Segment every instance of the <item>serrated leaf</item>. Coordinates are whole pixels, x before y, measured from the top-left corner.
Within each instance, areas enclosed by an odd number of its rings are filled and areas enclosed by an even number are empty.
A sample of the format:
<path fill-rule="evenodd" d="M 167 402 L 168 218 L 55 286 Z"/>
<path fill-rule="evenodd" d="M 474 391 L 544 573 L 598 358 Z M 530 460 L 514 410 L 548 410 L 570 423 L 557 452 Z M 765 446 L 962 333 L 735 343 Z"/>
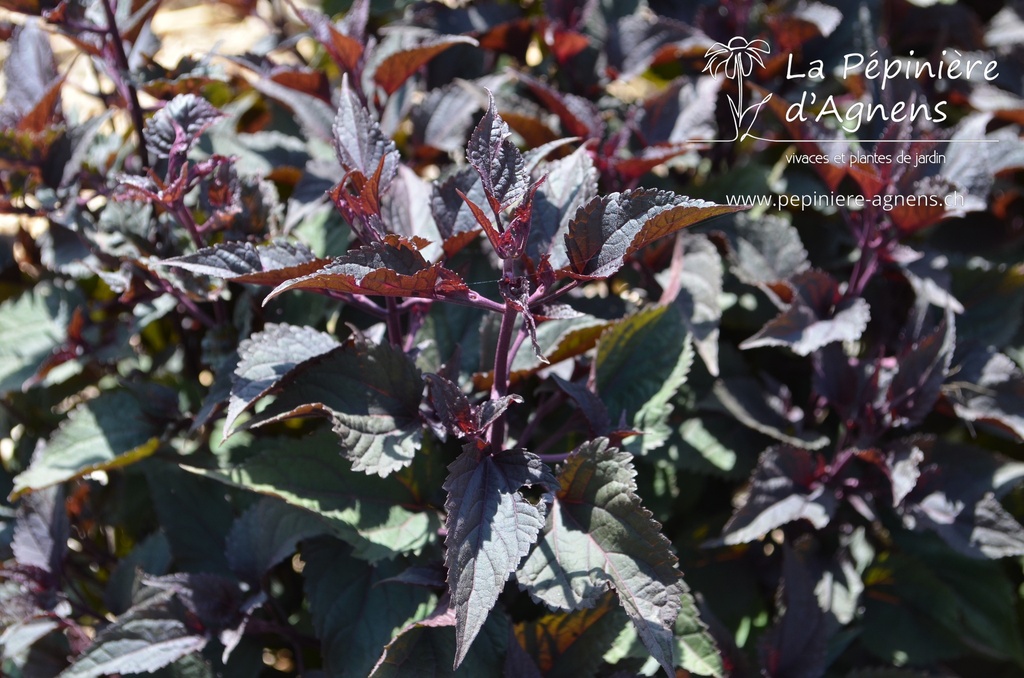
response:
<path fill-rule="evenodd" d="M 569 263 L 566 251 L 560 246 L 568 233 L 569 223 L 578 210 L 594 198 L 598 191 L 597 179 L 598 174 L 587 148 L 582 146 L 570 155 L 556 161 L 541 165 L 546 179 L 539 187 L 534 199 L 531 228 L 527 243 L 526 253 L 536 265 L 544 255 L 549 255 L 551 267 L 557 270 L 566 267 Z"/>
<path fill-rule="evenodd" d="M 572 612 L 561 612 L 547 613 L 538 619 L 516 624 L 515 631 L 518 642 L 530 657 L 535 658 L 537 666 L 546 678 L 582 678 L 594 675 L 601 664 L 603 654 L 626 620 L 612 593 L 608 593 L 593 608 Z"/>
<path fill-rule="evenodd" d="M 855 341 L 860 338 L 871 316 L 869 304 L 862 297 L 844 298 L 839 294 L 838 283 L 829 275 L 820 271 L 812 270 L 800 274 L 792 280 L 793 299 L 789 307 L 755 334 L 741 343 L 739 348 L 746 349 L 767 346 L 786 346 L 798 355 L 806 356 L 832 342 Z"/>
<path fill-rule="evenodd" d="M 772 446 L 764 451 L 751 478 L 748 496 L 723 528 L 723 544 L 738 544 L 757 540 L 775 528 L 797 520 L 807 520 L 817 529 L 825 528 L 836 508 L 836 498 L 820 479 L 825 469 L 824 461 L 806 450 L 788 445 Z"/>
<path fill-rule="evenodd" d="M 325 671 L 340 678 L 361 678 L 368 675 L 375 665 L 383 647 L 411 620 L 422 618 L 428 612 L 429 591 L 421 588 L 382 581 L 401 572 L 401 564 L 384 563 L 375 566 L 355 559 L 346 544 L 330 538 L 319 538 L 305 543 L 302 548 L 304 587 L 310 604 L 313 626 L 323 645 Z"/>
<path fill-rule="evenodd" d="M 94 399 L 74 408 L 26 470 L 15 477 L 12 498 L 98 470 L 106 470 L 134 463 L 156 451 L 162 428 L 144 412 L 137 399 L 125 391 L 108 391 Z"/>
<path fill-rule="evenodd" d="M 0 304 L 0 394 L 20 388 L 35 373 L 45 358 L 66 340 L 67 328 L 71 313 L 65 298 L 48 285 L 42 284 L 15 299 L 8 299 Z"/>
<path fill-rule="evenodd" d="M 919 478 L 914 487 L 897 507 L 905 526 L 913 531 L 927 529 L 935 532 L 956 551 L 975 558 L 998 558 L 1024 554 L 1024 527 L 1000 504 L 999 499 L 1024 477 L 1024 463 L 1011 461 L 979 449 L 927 439 L 915 440 L 924 455 Z"/>
<path fill-rule="evenodd" d="M 691 343 L 679 310 L 675 305 L 650 307 L 613 325 L 599 340 L 596 361 L 596 391 L 607 407 L 611 422 L 618 422 L 622 416 L 635 429 L 643 432 L 642 449 L 648 451 L 661 447 L 671 434 L 666 422 L 673 409 L 670 401 L 685 380 L 693 359 Z"/>
<path fill-rule="evenodd" d="M 426 510 L 416 510 L 423 503 L 400 483 L 352 472 L 348 461 L 338 454 L 335 437 L 330 432 L 320 432 L 304 439 L 279 441 L 273 448 L 248 460 L 236 468 L 220 471 L 186 468 L 193 473 L 198 473 L 230 485 L 280 499 L 293 506 L 308 510 L 330 521 L 342 537 L 355 548 L 355 555 L 361 559 L 373 561 L 419 550 L 431 540 L 439 523 L 436 515 Z"/>
<path fill-rule="evenodd" d="M 340 439 L 344 455 L 353 462 L 353 470 L 385 476 L 411 463 L 422 435 L 419 407 L 423 390 L 421 374 L 411 359 L 400 350 L 389 345 L 374 345 L 361 341 L 351 340 L 345 344 L 329 352 L 303 362 L 279 383 L 281 391 L 274 402 L 247 422 L 246 427 L 259 426 L 289 418 L 314 415 L 328 417 Z"/>
<path fill-rule="evenodd" d="M 349 252 L 313 273 L 282 282 L 266 297 L 267 301 L 291 289 L 305 289 L 323 293 L 336 292 L 375 295 L 432 298 L 438 293 L 468 289 L 457 274 L 445 268 L 439 263 L 429 264 L 411 242 L 396 236 L 390 236 L 385 240 Z"/>
<path fill-rule="evenodd" d="M 716 381 L 713 388 L 714 395 L 728 413 L 745 426 L 781 442 L 811 450 L 821 449 L 829 443 L 829 437 L 811 430 L 805 430 L 799 425 L 803 418 L 803 413 L 795 409 L 777 395 L 766 392 L 755 379 L 744 377 L 735 377 Z"/>
<path fill-rule="evenodd" d="M 328 522 L 311 512 L 293 507 L 286 503 L 266 496 L 254 504 L 234 522 L 226 537 L 225 548 L 227 560 L 232 570 L 246 581 L 256 583 L 271 568 L 295 552 L 299 541 L 332 531 Z"/>
<path fill-rule="evenodd" d="M 181 621 L 173 619 L 138 619 L 123 625 L 97 639 L 96 643 L 66 670 L 60 674 L 61 678 L 97 678 L 117 673 L 142 673 L 151 672 L 167 665 L 180 658 L 204 648 L 207 641 L 204 636 L 193 634 Z"/>
<path fill-rule="evenodd" d="M 65 507 L 65 494 L 62 487 L 58 486 L 44 489 L 24 497 L 18 505 L 11 544 L 11 548 L 19 566 L 36 568 L 42 572 L 59 577 L 62 570 L 61 566 L 64 555 L 67 551 L 67 541 L 69 534 L 69 523 L 67 511 Z"/>
<path fill-rule="evenodd" d="M 394 141 L 386 136 L 380 126 L 349 86 L 347 76 L 342 81 L 339 107 L 333 127 L 335 153 L 345 173 L 358 172 L 365 177 L 372 177 L 382 166 L 380 184 L 382 189 L 387 186 L 396 174 L 400 158 Z"/>
<path fill-rule="evenodd" d="M 467 156 L 470 163 L 480 176 L 484 193 L 488 201 L 499 211 L 517 203 L 526 195 L 528 188 L 528 178 L 523 157 L 519 150 L 509 139 L 511 133 L 507 125 L 497 112 L 493 96 L 488 89 L 488 109 L 475 128 L 467 145 Z"/>
<path fill-rule="evenodd" d="M 264 245 L 254 245 L 248 242 L 235 242 L 225 243 L 202 249 L 192 254 L 151 262 L 155 265 L 181 268 L 197 274 L 217 277 L 239 282 L 263 285 L 276 285 L 296 277 L 306 275 L 328 264 L 329 260 L 317 258 L 304 244 L 275 241 Z"/>
<path fill-rule="evenodd" d="M 556 609 L 570 610 L 593 606 L 608 588 L 613 588 L 647 649 L 665 670 L 672 675 L 674 646 L 673 627 L 679 614 L 681 596 L 685 588 L 670 544 L 636 494 L 635 474 L 630 455 L 608 445 L 608 439 L 601 438 L 580 446 L 571 453 L 559 474 L 560 487 L 540 540 L 517 572 L 517 581 L 535 598 Z"/>
<path fill-rule="evenodd" d="M 467 36 L 449 35 L 439 35 L 429 31 L 407 27 L 403 27 L 389 33 L 386 39 L 381 43 L 373 57 L 373 79 L 389 96 L 397 91 L 410 76 L 436 56 L 457 44 L 478 45 L 476 40 Z"/>
<path fill-rule="evenodd" d="M 649 189 L 638 189 L 595 198 L 579 209 L 571 221 L 565 239 L 565 247 L 569 262 L 568 274 L 579 279 L 595 279 L 606 278 L 620 269 L 626 257 L 659 238 L 713 217 L 746 209 L 742 207 L 722 205 L 678 195 L 672 192 Z"/>
<path fill-rule="evenodd" d="M 177 95 L 161 109 L 145 124 L 144 135 L 147 146 L 158 158 L 167 158 L 172 155 L 186 153 L 191 146 L 206 129 L 225 115 L 201 97 L 192 93 Z"/>
<path fill-rule="evenodd" d="M 544 524 L 544 519 L 552 498 L 550 492 L 557 484 L 549 469 L 538 457 L 524 450 L 509 450 L 493 455 L 481 455 L 474 445 L 470 445 L 449 467 L 450 473 L 443 486 L 449 494 L 444 508 L 448 511 L 445 560 L 456 619 L 456 641 L 455 668 L 462 663 L 509 577 L 535 542 Z M 545 489 L 540 502 L 533 504 L 523 496 L 521 489 L 536 487 Z"/>
<path fill-rule="evenodd" d="M 295 367 L 305 361 L 331 351 L 341 345 L 333 336 L 309 327 L 301 327 L 283 324 L 268 323 L 261 332 L 256 333 L 241 342 L 238 347 L 239 361 L 234 371 L 228 407 L 223 427 L 225 435 L 229 435 L 237 418 L 254 403 L 266 394 Z"/>

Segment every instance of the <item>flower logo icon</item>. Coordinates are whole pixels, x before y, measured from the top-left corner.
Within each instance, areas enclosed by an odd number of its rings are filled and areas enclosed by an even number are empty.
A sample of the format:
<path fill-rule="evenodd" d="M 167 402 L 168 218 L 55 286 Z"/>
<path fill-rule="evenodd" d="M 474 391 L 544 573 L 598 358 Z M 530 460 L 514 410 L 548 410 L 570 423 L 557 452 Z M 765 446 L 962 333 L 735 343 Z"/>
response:
<path fill-rule="evenodd" d="M 737 81 L 737 97 L 734 101 L 731 95 L 728 96 L 736 129 L 734 141 L 746 138 L 761 108 L 773 96 L 769 94 L 760 101 L 744 109 L 743 104 L 743 80 L 751 75 L 755 62 L 759 67 L 764 68 L 762 56 L 770 53 L 770 47 L 766 41 L 761 39 L 749 40 L 736 35 L 726 44 L 717 41 L 708 49 L 705 55 L 707 62 L 703 70 L 717 77 L 721 72 L 728 79 Z M 749 113 L 750 119 L 741 135 L 744 119 Z"/>

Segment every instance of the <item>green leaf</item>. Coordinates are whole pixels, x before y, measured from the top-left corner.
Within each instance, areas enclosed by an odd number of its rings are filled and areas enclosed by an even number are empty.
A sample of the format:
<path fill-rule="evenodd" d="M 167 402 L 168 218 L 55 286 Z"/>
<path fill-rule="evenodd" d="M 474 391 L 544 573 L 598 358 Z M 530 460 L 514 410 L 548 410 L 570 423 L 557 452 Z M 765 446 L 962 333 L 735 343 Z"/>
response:
<path fill-rule="evenodd" d="M 257 400 L 267 394 L 274 385 L 298 365 L 307 360 L 323 354 L 339 346 L 339 342 L 332 335 L 307 327 L 300 327 L 282 324 L 267 323 L 263 330 L 242 341 L 238 346 L 239 360 L 234 374 L 224 428 L 225 435 L 229 435 L 237 418 Z"/>
<path fill-rule="evenodd" d="M 230 470 L 216 471 L 185 467 L 191 472 L 201 474 L 227 484 L 281 499 L 291 505 L 311 511 L 331 521 L 342 538 L 353 546 L 356 557 L 371 561 L 417 551 L 435 537 L 439 521 L 434 512 L 414 509 L 423 503 L 400 483 L 352 472 L 349 464 L 337 452 L 333 436 L 326 432 L 319 432 L 302 439 L 283 439 L 278 444 L 279 449 L 271 449 Z"/>
<path fill-rule="evenodd" d="M 624 416 L 628 426 L 644 433 L 641 443 L 643 452 L 661 447 L 672 433 L 667 420 L 673 409 L 670 401 L 685 380 L 693 359 L 691 342 L 678 307 L 669 305 L 648 308 L 615 324 L 598 342 L 596 362 L 596 379 L 597 393 L 606 405 L 613 425 Z"/>
<path fill-rule="evenodd" d="M 162 428 L 145 413 L 137 399 L 125 391 L 107 391 L 96 398 L 74 408 L 26 470 L 15 477 L 12 499 L 26 492 L 39 489 L 99 470 L 106 470 L 134 463 L 150 455 L 157 449 Z"/>
<path fill-rule="evenodd" d="M 659 238 L 713 217 L 746 209 L 741 206 L 726 206 L 678 195 L 669 191 L 638 189 L 595 198 L 579 209 L 570 223 L 564 240 L 569 263 L 568 274 L 579 279 L 597 279 L 609 277 L 621 268 L 626 257 Z"/>
<path fill-rule="evenodd" d="M 593 606 L 608 588 L 613 588 L 647 649 L 669 674 L 673 674 L 674 626 L 677 620 L 685 587 L 671 545 L 636 494 L 635 474 L 630 455 L 608 445 L 608 440 L 602 438 L 582 445 L 572 452 L 559 474 L 560 488 L 541 538 L 517 572 L 517 581 L 536 599 L 556 609 L 571 610 Z"/>
<path fill-rule="evenodd" d="M 449 495 L 444 508 L 448 511 L 445 561 L 456 619 L 456 667 L 461 664 L 509 577 L 530 549 L 544 525 L 546 510 L 552 499 L 550 491 L 557 484 L 547 467 L 537 456 L 523 450 L 508 450 L 495 455 L 482 455 L 472 443 L 449 467 L 450 473 L 444 485 Z M 548 489 L 540 502 L 533 504 L 522 495 L 521 488 L 535 486 Z"/>
<path fill-rule="evenodd" d="M 867 584 L 863 640 L 868 649 L 887 662 L 898 656 L 910 664 L 924 664 L 966 653 L 970 649 L 996 659 L 1013 661 L 1018 667 L 1024 667 L 1024 646 L 1015 602 L 1017 597 L 1014 587 L 999 563 L 971 558 L 954 553 L 931 536 L 903 533 L 898 541 L 904 550 L 869 568 L 864 578 Z M 894 628 L 901 628 L 901 633 L 893 633 Z"/>
<path fill-rule="evenodd" d="M 279 382 L 280 392 L 274 402 L 247 422 L 246 427 L 259 426 L 294 417 L 317 415 L 329 417 L 340 440 L 345 456 L 353 462 L 353 470 L 385 476 L 410 464 L 423 436 L 419 410 L 423 388 L 421 374 L 409 357 L 400 350 L 389 345 L 373 345 L 362 340 L 353 339 L 327 353 L 305 361 Z"/>
<path fill-rule="evenodd" d="M 683 593 L 680 612 L 675 624 L 674 631 L 676 642 L 678 666 L 685 670 L 698 675 L 719 677 L 725 675 L 722 659 L 716 644 L 707 627 L 700 618 L 696 602 L 691 594 Z"/>
<path fill-rule="evenodd" d="M 305 563 L 303 574 L 314 627 L 323 644 L 325 670 L 337 678 L 361 678 L 370 674 L 384 647 L 411 620 L 423 618 L 429 610 L 430 593 L 425 588 L 381 581 L 402 572 L 402 565 L 398 563 L 383 563 L 375 566 L 358 560 L 352 556 L 350 548 L 343 543 L 329 538 L 320 538 L 304 543 L 301 553 Z"/>
<path fill-rule="evenodd" d="M 7 300 L 0 304 L 0 394 L 22 388 L 23 383 L 34 375 L 45 358 L 66 340 L 66 327 L 70 318 L 70 310 L 65 297 L 46 284 L 41 284 L 14 300 Z"/>

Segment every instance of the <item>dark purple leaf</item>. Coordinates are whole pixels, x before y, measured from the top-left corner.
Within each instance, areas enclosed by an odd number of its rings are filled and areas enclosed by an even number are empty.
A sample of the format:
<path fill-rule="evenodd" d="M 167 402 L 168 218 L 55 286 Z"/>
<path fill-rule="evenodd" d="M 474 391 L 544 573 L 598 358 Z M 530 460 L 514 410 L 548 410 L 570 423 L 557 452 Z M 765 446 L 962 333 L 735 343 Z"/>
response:
<path fill-rule="evenodd" d="M 511 627 L 505 614 L 497 611 L 491 614 L 458 669 L 452 670 L 457 647 L 456 615 L 446 596 L 439 602 L 436 610 L 426 618 L 409 624 L 399 630 L 393 640 L 386 645 L 371 674 L 371 678 L 400 678 L 417 673 L 428 676 L 451 676 L 455 678 L 474 678 L 478 676 L 501 676 Z"/>
<path fill-rule="evenodd" d="M 685 590 L 671 545 L 637 495 L 631 455 L 609 446 L 606 438 L 600 438 L 579 447 L 570 455 L 559 473 L 560 487 L 540 540 L 517 572 L 517 580 L 534 598 L 556 609 L 571 610 L 594 606 L 609 588 L 613 588 L 645 647 L 669 674 L 673 674 L 674 639 L 673 632 Z"/>
<path fill-rule="evenodd" d="M 568 382 L 556 374 L 551 376 L 559 388 L 575 402 L 589 424 L 591 432 L 594 436 L 606 435 L 611 432 L 612 426 L 607 408 L 594 391 L 583 382 Z"/>
<path fill-rule="evenodd" d="M 334 149 L 344 172 L 359 172 L 365 177 L 372 177 L 383 163 L 379 184 L 382 191 L 390 182 L 396 173 L 400 158 L 394 142 L 384 134 L 378 122 L 371 115 L 357 95 L 350 87 L 347 76 L 342 82 L 339 107 L 333 126 Z"/>
<path fill-rule="evenodd" d="M 695 348 L 712 376 L 719 375 L 718 350 L 719 327 L 722 311 L 719 299 L 722 293 L 724 272 L 721 257 L 711 240 L 703 234 L 688 233 L 678 237 L 671 267 L 658 278 L 663 287 L 662 303 L 673 301 L 680 309 L 684 323 L 692 336 Z"/>
<path fill-rule="evenodd" d="M 331 351 L 341 344 L 332 336 L 309 327 L 268 323 L 263 330 L 242 341 L 238 346 L 239 361 L 234 373 L 227 412 L 223 428 L 225 435 L 230 435 L 238 417 L 267 393 L 294 368 L 305 361 Z"/>
<path fill-rule="evenodd" d="M 920 423 L 932 410 L 939 397 L 942 385 L 948 374 L 955 344 L 955 327 L 951 313 L 944 322 L 933 332 L 907 345 L 897 356 L 897 370 L 889 384 L 887 399 L 892 424 L 898 426 L 914 426 Z"/>
<path fill-rule="evenodd" d="M 973 422 L 978 421 L 992 424 L 1015 435 L 1019 439 L 1024 439 L 1024 374 L 1010 358 L 993 350 L 976 347 L 969 350 L 964 357 L 958 360 L 943 388 L 945 396 L 953 405 L 954 410 L 961 419 Z"/>
<path fill-rule="evenodd" d="M 463 149 L 473 126 L 474 115 L 479 106 L 479 98 L 477 93 L 461 82 L 455 82 L 430 91 L 424 100 L 412 112 L 410 116 L 413 126 L 413 139 L 419 143 L 444 152 L 451 152 Z"/>
<path fill-rule="evenodd" d="M 218 277 L 238 282 L 265 285 L 276 285 L 319 269 L 327 265 L 329 260 L 316 258 L 304 244 L 275 241 L 265 245 L 254 245 L 248 242 L 230 242 L 203 249 L 191 254 L 153 262 L 154 265 L 181 268 L 197 274 Z"/>
<path fill-rule="evenodd" d="M 739 422 L 748 427 L 781 442 L 811 450 L 816 450 L 828 445 L 828 436 L 812 431 L 803 430 L 804 412 L 790 402 L 791 396 L 783 385 L 777 393 L 768 392 L 756 379 L 744 377 L 733 377 L 716 381 L 713 390 L 714 395 L 725 410 Z"/>
<path fill-rule="evenodd" d="M 11 546 L 18 566 L 34 568 L 53 577 L 56 582 L 62 571 L 62 563 L 64 555 L 67 551 L 67 542 L 69 535 L 69 523 L 63 487 L 58 485 L 40 490 L 23 497 L 18 506 L 14 526 L 13 540 Z"/>
<path fill-rule="evenodd" d="M 438 229 L 444 241 L 444 249 L 447 256 L 452 256 L 480 234 L 481 229 L 470 204 L 480 205 L 487 201 L 479 173 L 468 167 L 457 172 L 441 183 L 434 183 L 430 204 L 432 213 Z"/>
<path fill-rule="evenodd" d="M 147 146 L 158 158 L 166 158 L 175 155 L 183 155 L 207 128 L 225 115 L 204 99 L 194 94 L 183 94 L 177 96 L 169 102 L 146 123 L 144 134 Z"/>
<path fill-rule="evenodd" d="M 349 252 L 313 273 L 282 282 L 267 297 L 264 303 L 288 290 L 303 289 L 324 293 L 334 292 L 391 296 L 430 298 L 448 293 L 468 289 L 458 275 L 438 263 L 428 264 L 413 243 L 397 236 L 387 236 L 385 240 Z"/>
<path fill-rule="evenodd" d="M 667 144 L 681 144 L 695 140 L 715 138 L 717 132 L 715 103 L 721 84 L 720 79 L 708 77 L 693 78 L 681 77 L 672 82 L 669 87 L 644 101 L 633 121 L 636 131 L 644 145 Z"/>
<path fill-rule="evenodd" d="M 598 190 L 598 174 L 587 147 L 580 147 L 571 155 L 556 161 L 540 165 L 538 172 L 543 172 L 546 179 L 538 188 L 534 200 L 531 226 L 525 254 L 537 265 L 545 254 L 549 256 L 551 266 L 556 270 L 566 267 L 569 262 L 565 250 L 560 246 L 567 235 L 570 221 L 578 209 L 596 197 Z"/>
<path fill-rule="evenodd" d="M 784 607 L 784 612 L 779 620 L 767 631 L 758 648 L 761 660 L 762 674 L 768 678 L 814 678 L 823 674 L 827 665 L 827 642 L 829 638 L 829 626 L 816 594 L 816 579 L 810 566 L 796 550 L 785 545 L 780 597 Z"/>
<path fill-rule="evenodd" d="M 529 185 L 522 154 L 509 138 L 511 134 L 507 125 L 497 112 L 492 94 L 488 91 L 488 109 L 472 133 L 467 148 L 468 160 L 480 176 L 484 193 L 494 212 L 498 212 L 516 203 L 526 195 Z"/>
<path fill-rule="evenodd" d="M 448 431 L 460 438 L 476 433 L 479 428 L 477 418 L 468 398 L 457 385 L 437 374 L 426 374 L 424 376 L 430 388 L 430 400 L 435 413 L 440 421 Z"/>
<path fill-rule="evenodd" d="M 826 469 L 823 459 L 806 450 L 786 445 L 778 445 L 764 451 L 751 478 L 749 494 L 743 504 L 733 515 L 723 529 L 722 543 L 739 544 L 757 540 L 772 530 L 797 520 L 807 520 L 817 529 L 825 528 L 836 508 L 836 500 L 833 493 L 820 481 Z"/>
<path fill-rule="evenodd" d="M 826 273 L 814 269 L 795 276 L 790 285 L 793 291 L 793 299 L 789 307 L 755 334 L 740 344 L 741 350 L 766 346 L 786 346 L 799 355 L 805 356 L 833 342 L 854 341 L 860 338 L 870 318 L 870 307 L 864 298 L 844 298 L 840 295 L 838 283 Z"/>
<path fill-rule="evenodd" d="M 621 79 L 628 79 L 641 75 L 652 63 L 669 58 L 677 58 L 688 54 L 697 57 L 702 56 L 713 41 L 697 29 L 668 18 L 650 13 L 637 12 L 622 18 L 609 27 L 609 43 L 607 47 L 609 60 Z"/>
<path fill-rule="evenodd" d="M 790 293 L 784 282 L 809 269 L 808 255 L 794 226 L 780 217 L 768 214 L 758 219 L 749 218 L 745 215 L 739 215 L 735 220 L 735 228 L 729 230 L 731 270 L 742 282 L 760 287 L 766 291 L 777 305 L 782 305 L 780 297 Z"/>
<path fill-rule="evenodd" d="M 595 198 L 579 209 L 570 223 L 565 245 L 569 263 L 568 274 L 577 279 L 594 279 L 605 278 L 615 273 L 622 265 L 626 257 L 659 238 L 713 217 L 738 211 L 746 207 L 726 206 L 681 196 L 668 191 L 638 189 Z"/>
<path fill-rule="evenodd" d="M 456 619 L 456 644 L 455 667 L 462 663 L 509 577 L 533 545 L 544 526 L 544 519 L 552 499 L 550 492 L 557 484 L 549 469 L 538 457 L 524 450 L 509 450 L 493 455 L 480 455 L 473 444 L 449 468 L 450 473 L 444 485 L 449 495 L 444 508 L 448 511 L 445 561 Z M 520 488 L 538 486 L 546 490 L 541 501 L 535 504 L 526 499 Z"/>
<path fill-rule="evenodd" d="M 919 438 L 917 444 L 924 457 L 917 482 L 898 507 L 906 527 L 917 530 L 926 529 L 934 531 L 956 551 L 975 558 L 996 558 L 1024 555 L 1024 527 L 998 502 L 1024 475 L 1024 463 L 1009 460 L 979 449 Z"/>
<path fill-rule="evenodd" d="M 375 345 L 351 339 L 345 344 L 329 352 L 303 362 L 279 382 L 280 392 L 274 401 L 247 423 L 247 427 L 259 426 L 293 417 L 312 416 L 328 416 L 340 440 L 344 455 L 353 462 L 353 470 L 385 476 L 410 464 L 418 448 L 422 433 L 419 411 L 422 392 L 422 380 L 418 369 L 405 354 L 389 345 Z"/>

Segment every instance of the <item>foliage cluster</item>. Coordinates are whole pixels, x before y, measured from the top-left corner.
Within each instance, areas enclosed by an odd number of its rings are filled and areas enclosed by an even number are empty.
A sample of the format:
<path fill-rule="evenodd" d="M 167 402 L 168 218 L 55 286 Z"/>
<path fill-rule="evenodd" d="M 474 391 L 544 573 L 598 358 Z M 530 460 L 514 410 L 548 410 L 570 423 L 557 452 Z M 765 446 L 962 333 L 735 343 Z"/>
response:
<path fill-rule="evenodd" d="M 328 675 L 332 676 L 891 675 L 1014 675 L 1023 669 L 1024 497 L 1017 488 L 1024 471 L 1024 196 L 1020 190 L 1024 15 L 1015 3 L 955 5 L 890 1 L 672 3 L 654 0 L 434 3 L 307 8 L 271 2 L 270 37 L 250 53 L 158 62 L 159 39 L 150 28 L 159 0 L 2 1 L 20 20 L 0 26 L 9 47 L 0 120 L 0 212 L 21 218 L 18 231 L 0 236 L 0 614 L 0 672 L 15 677 Z M 999 61 L 998 79 L 952 80 L 788 79 L 788 63 L 838 66 L 849 52 L 938 60 L 947 48 Z M 841 104 L 945 101 L 946 122 L 868 120 L 854 136 L 826 120 L 787 121 L 786 108 L 808 89 Z M 49 47 L 48 35 L 62 34 L 98 71 L 103 114 L 85 119 L 61 102 L 67 82 Z M 833 192 L 865 196 L 863 209 L 730 207 L 727 195 L 813 195 Z M 726 64 L 733 36 L 758 39 L 757 69 Z M 858 159 L 803 165 L 788 161 L 794 153 Z M 938 199 L 893 208 L 895 195 Z M 256 2 L 233 1 L 240 18 L 256 11 Z M 736 75 L 732 80 L 708 71 L 709 59 Z"/>

